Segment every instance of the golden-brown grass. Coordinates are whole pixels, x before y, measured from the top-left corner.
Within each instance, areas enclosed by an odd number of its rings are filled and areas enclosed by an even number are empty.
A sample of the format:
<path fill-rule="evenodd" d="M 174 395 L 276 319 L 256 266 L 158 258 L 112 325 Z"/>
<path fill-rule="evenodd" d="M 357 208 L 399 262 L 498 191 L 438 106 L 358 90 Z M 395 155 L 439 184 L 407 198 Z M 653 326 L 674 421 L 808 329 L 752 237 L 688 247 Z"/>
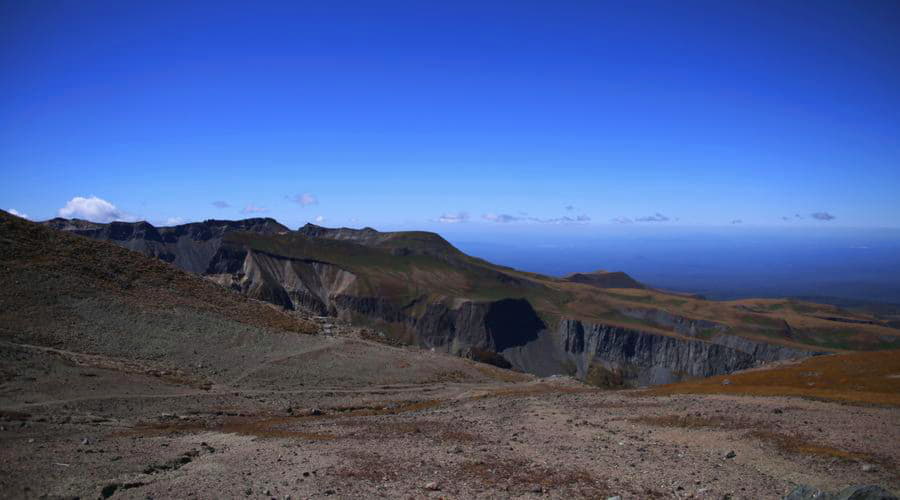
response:
<path fill-rule="evenodd" d="M 853 404 L 900 407 L 900 350 L 830 355 L 815 357 L 793 364 L 761 369 L 656 387 L 640 393 L 655 396 L 678 394 L 727 394 L 753 396 L 785 396 L 811 398 Z M 730 382 L 723 385 L 726 378 Z"/>
<path fill-rule="evenodd" d="M 780 451 L 786 453 L 808 455 L 851 461 L 859 461 L 882 462 L 875 457 L 869 454 L 844 450 L 811 441 L 808 437 L 800 435 L 791 435 L 758 429 L 748 433 L 749 436 L 774 446 Z"/>

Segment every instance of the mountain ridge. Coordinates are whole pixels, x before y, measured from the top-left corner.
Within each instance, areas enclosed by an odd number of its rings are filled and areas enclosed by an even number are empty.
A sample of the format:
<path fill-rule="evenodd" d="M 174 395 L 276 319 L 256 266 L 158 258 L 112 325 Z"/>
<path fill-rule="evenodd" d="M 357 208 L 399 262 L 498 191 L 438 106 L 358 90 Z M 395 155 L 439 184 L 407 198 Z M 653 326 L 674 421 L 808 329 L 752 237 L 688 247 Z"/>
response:
<path fill-rule="evenodd" d="M 374 229 L 328 228 L 309 224 L 294 232 L 270 219 L 251 219 L 268 223 L 216 222 L 217 231 L 199 229 L 196 223 L 158 230 L 174 239 L 164 245 L 144 239 L 152 227 L 145 223 L 127 223 L 144 230 L 131 232 L 130 239 L 113 240 L 102 225 L 87 230 L 55 221 L 50 225 L 94 239 L 103 239 L 161 259 L 257 299 L 382 330 L 392 340 L 484 360 L 538 374 L 571 373 L 585 379 L 592 372 L 609 372 L 629 384 L 670 382 L 689 377 L 713 375 L 767 361 L 807 356 L 820 352 L 879 349 L 900 345 L 897 332 L 868 315 L 812 304 L 773 300 L 714 302 L 648 288 L 622 273 L 582 273 L 564 278 L 554 278 L 496 265 L 459 251 L 438 234 L 418 231 L 381 232 Z M 608 344 L 608 332 L 633 332 L 630 342 L 611 351 L 602 346 L 572 350 L 563 324 L 574 320 Z M 720 346 L 717 356 L 744 361 L 707 364 L 689 354 L 707 343 Z M 512 334 L 490 318 L 536 317 Z M 633 349 L 665 349 L 653 356 L 631 355 Z M 844 317 L 847 323 L 824 320 Z"/>

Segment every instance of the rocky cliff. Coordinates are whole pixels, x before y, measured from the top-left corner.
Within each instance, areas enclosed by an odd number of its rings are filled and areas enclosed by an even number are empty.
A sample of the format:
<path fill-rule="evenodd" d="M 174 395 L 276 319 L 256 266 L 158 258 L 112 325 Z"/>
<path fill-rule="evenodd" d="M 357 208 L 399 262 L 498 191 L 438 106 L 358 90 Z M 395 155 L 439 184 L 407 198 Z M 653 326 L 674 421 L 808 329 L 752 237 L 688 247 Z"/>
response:
<path fill-rule="evenodd" d="M 769 311 L 786 305 L 734 306 L 647 289 L 623 273 L 589 273 L 558 279 L 520 272 L 465 255 L 435 233 L 415 232 L 384 233 L 373 229 L 325 228 L 309 224 L 294 232 L 270 218 L 238 221 L 208 221 L 158 229 L 146 222 L 101 224 L 56 218 L 45 225 L 116 244 L 161 259 L 251 297 L 292 309 L 333 316 L 381 330 L 390 340 L 465 356 L 541 375 L 568 373 L 600 385 L 643 385 L 727 373 L 764 362 L 812 355 L 822 350 L 802 347 L 805 336 L 819 342 L 823 333 L 793 329 L 783 317 Z M 856 322 L 845 327 L 857 329 L 851 339 L 888 339 L 875 324 Z M 803 321 L 834 325 L 817 316 L 835 317 L 837 310 L 820 311 L 803 304 L 811 311 Z M 631 288 L 607 293 L 606 287 Z M 863 328 L 875 331 L 869 338 Z"/>

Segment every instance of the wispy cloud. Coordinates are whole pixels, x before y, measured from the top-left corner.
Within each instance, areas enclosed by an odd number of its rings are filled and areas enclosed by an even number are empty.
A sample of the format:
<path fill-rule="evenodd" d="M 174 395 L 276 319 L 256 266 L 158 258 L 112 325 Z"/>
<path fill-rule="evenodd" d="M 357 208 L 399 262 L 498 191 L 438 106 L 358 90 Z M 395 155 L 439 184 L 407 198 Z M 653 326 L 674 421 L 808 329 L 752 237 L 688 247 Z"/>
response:
<path fill-rule="evenodd" d="M 546 224 L 569 224 L 586 223 L 591 221 L 590 217 L 584 214 L 575 216 L 567 216 L 551 218 L 543 218 L 527 216 L 516 216 L 508 214 L 484 214 L 481 218 L 487 221 L 498 223 L 527 222 Z"/>
<path fill-rule="evenodd" d="M 437 220 L 438 222 L 443 223 L 447 223 L 451 224 L 456 223 L 463 223 L 468 221 L 469 217 L 468 213 L 464 212 L 457 212 L 459 213 L 442 214 Z"/>
<path fill-rule="evenodd" d="M 616 217 L 612 219 L 611 218 L 611 222 L 619 224 L 632 224 L 633 220 L 627 217 Z"/>
<path fill-rule="evenodd" d="M 791 218 L 787 216 L 784 216 L 780 218 L 784 221 L 790 221 L 791 219 Z"/>
<path fill-rule="evenodd" d="M 741 224 L 744 222 L 740 219 L 735 219 L 731 221 L 731 224 Z"/>
<path fill-rule="evenodd" d="M 58 210 L 58 216 L 65 218 L 80 218 L 94 222 L 129 221 L 135 220 L 135 218 L 123 212 L 110 202 L 95 196 L 87 197 L 75 197 L 68 201 L 65 206 Z"/>
<path fill-rule="evenodd" d="M 231 207 L 230 206 L 230 204 L 224 201 L 218 200 L 212 202 L 212 205 L 217 208 L 222 209 Z"/>
<path fill-rule="evenodd" d="M 167 226 L 175 226 L 184 224 L 187 222 L 184 218 L 180 217 L 170 217 L 166 219 L 165 224 Z"/>
<path fill-rule="evenodd" d="M 816 220 L 827 221 L 829 221 L 834 219 L 837 217 L 827 212 L 815 212 L 809 215 Z"/>
<path fill-rule="evenodd" d="M 641 222 L 665 222 L 670 220 L 670 218 L 658 212 L 651 216 L 639 217 L 634 220 Z"/>
<path fill-rule="evenodd" d="M 318 200 L 316 196 L 310 193 L 301 193 L 289 198 L 294 202 L 304 207 L 318 204 Z"/>
<path fill-rule="evenodd" d="M 30 220 L 30 217 L 26 214 L 18 211 L 12 208 L 8 208 L 7 212 L 13 215 L 17 216 L 21 218 L 28 219 Z"/>
<path fill-rule="evenodd" d="M 245 206 L 245 207 L 241 212 L 245 214 L 263 213 L 268 211 L 270 209 L 263 207 L 257 206 L 251 203 Z"/>
<path fill-rule="evenodd" d="M 572 205 L 568 205 L 564 207 L 566 211 L 574 211 L 575 209 L 576 208 Z"/>
<path fill-rule="evenodd" d="M 321 223 L 325 222 L 326 218 L 324 216 L 320 215 L 319 215 L 315 217 L 314 221 L 317 223 Z"/>
<path fill-rule="evenodd" d="M 525 217 L 515 216 L 508 214 L 483 214 L 482 219 L 492 222 L 501 223 L 507 223 L 519 221 L 527 219 Z"/>

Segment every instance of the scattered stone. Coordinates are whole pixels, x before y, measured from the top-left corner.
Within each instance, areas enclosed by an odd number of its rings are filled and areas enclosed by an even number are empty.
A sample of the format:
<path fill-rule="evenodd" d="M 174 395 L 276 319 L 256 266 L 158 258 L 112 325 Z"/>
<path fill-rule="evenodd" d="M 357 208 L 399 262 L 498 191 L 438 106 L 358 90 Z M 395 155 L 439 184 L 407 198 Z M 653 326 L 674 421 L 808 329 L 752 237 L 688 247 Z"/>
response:
<path fill-rule="evenodd" d="M 721 383 L 721 385 L 725 386 L 730 385 L 733 383 L 729 380 L 731 379 L 724 379 Z"/>
<path fill-rule="evenodd" d="M 89 445 L 90 443 L 90 442 L 89 438 L 85 437 L 80 440 L 81 445 Z"/>
<path fill-rule="evenodd" d="M 897 500 L 899 499 L 888 491 L 878 486 L 873 485 L 863 486 L 853 486 L 846 488 L 835 494 L 831 494 L 806 485 L 799 485 L 782 499 L 785 500 Z"/>
<path fill-rule="evenodd" d="M 455 446 L 449 450 L 450 453 L 455 454 L 463 453 L 463 451 L 462 447 L 458 446 Z"/>
<path fill-rule="evenodd" d="M 543 489 L 540 485 L 536 485 L 531 488 L 531 492 L 536 493 L 543 493 Z"/>
<path fill-rule="evenodd" d="M 783 410 L 779 408 L 777 408 L 773 410 L 772 413 L 777 414 L 783 414 Z"/>
<path fill-rule="evenodd" d="M 432 491 L 438 491 L 441 489 L 440 485 L 436 482 L 430 482 L 425 485 L 425 489 Z"/>
<path fill-rule="evenodd" d="M 729 451 L 725 456 L 726 459 L 732 459 L 736 457 L 736 453 L 732 450 L 733 451 Z"/>
<path fill-rule="evenodd" d="M 861 470 L 864 472 L 875 472 L 877 471 L 877 467 L 871 464 L 865 463 L 861 465 Z"/>
<path fill-rule="evenodd" d="M 34 443 L 35 441 L 35 439 L 33 438 L 29 438 L 28 441 L 28 443 Z"/>
<path fill-rule="evenodd" d="M 311 410 L 310 409 L 309 415 L 312 416 L 319 416 L 323 415 L 323 413 L 320 409 L 316 408 L 315 408 Z"/>
<path fill-rule="evenodd" d="M 607 500 L 622 500 L 622 497 L 617 495 L 616 496 L 608 497 Z"/>

